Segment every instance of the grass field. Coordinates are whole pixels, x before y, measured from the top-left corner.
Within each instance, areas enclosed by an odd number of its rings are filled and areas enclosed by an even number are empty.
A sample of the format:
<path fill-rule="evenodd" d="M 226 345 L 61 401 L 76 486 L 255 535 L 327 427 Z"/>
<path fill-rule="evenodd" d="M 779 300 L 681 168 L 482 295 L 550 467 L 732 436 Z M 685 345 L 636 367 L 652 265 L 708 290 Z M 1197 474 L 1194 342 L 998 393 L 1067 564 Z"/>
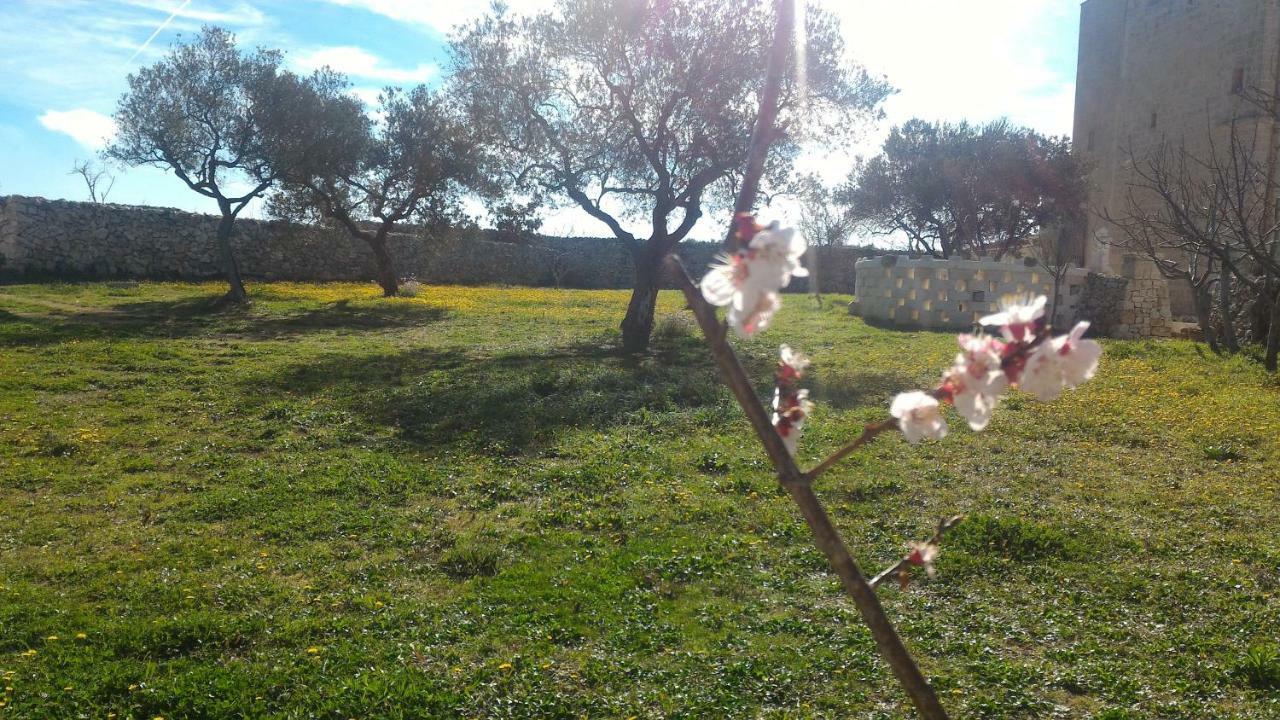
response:
<path fill-rule="evenodd" d="M 898 718 L 912 715 L 789 500 L 781 494 L 673 294 L 663 294 L 655 352 L 638 360 L 614 352 L 625 293 L 448 287 L 385 301 L 373 285 L 257 284 L 248 310 L 215 310 L 215 284 L 0 286 L 0 718 L 433 717 L 488 718 Z M 888 436 L 822 479 L 818 490 L 867 571 L 887 565 L 945 514 L 971 515 L 945 544 L 935 580 L 880 591 L 887 607 L 956 718 L 1280 718 L 1280 385 L 1248 358 L 1219 359 L 1183 342 L 1108 342 L 1099 378 L 1050 406 L 1012 396 L 985 434 L 973 434 L 953 417 L 950 438 L 915 448 Z M 951 335 L 876 330 L 844 314 L 842 298 L 823 309 L 793 295 L 775 328 L 741 347 L 764 393 L 778 342 L 810 352 L 816 411 L 799 454 L 809 464 L 884 412 L 892 392 L 929 383 L 955 352 Z"/>

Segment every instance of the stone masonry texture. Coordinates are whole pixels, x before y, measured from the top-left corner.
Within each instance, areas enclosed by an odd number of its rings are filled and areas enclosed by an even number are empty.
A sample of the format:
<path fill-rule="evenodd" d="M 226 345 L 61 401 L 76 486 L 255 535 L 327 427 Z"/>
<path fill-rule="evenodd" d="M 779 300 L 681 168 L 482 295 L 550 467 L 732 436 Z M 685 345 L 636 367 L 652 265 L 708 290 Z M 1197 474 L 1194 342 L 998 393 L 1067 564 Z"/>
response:
<path fill-rule="evenodd" d="M 223 276 L 213 238 L 219 218 L 164 208 L 85 203 L 18 196 L 0 196 L 0 277 L 12 279 L 86 279 L 103 278 L 200 280 Z M 631 251 L 617 239 L 540 236 L 520 244 L 488 240 L 477 237 L 426 238 L 411 231 L 392 235 L 389 241 L 399 275 L 434 284 L 492 284 L 584 288 L 630 288 L 634 279 Z M 232 240 L 243 273 L 250 279 L 310 281 L 364 281 L 376 278 L 373 256 L 367 245 L 340 229 L 243 218 L 236 222 Z M 868 254 L 863 248 L 817 248 L 805 265 L 816 267 L 823 292 L 853 293 L 855 262 Z M 690 272 L 699 277 L 720 251 L 718 243 L 684 242 L 678 250 Z M 788 290 L 807 292 L 807 281 L 798 278 Z"/>

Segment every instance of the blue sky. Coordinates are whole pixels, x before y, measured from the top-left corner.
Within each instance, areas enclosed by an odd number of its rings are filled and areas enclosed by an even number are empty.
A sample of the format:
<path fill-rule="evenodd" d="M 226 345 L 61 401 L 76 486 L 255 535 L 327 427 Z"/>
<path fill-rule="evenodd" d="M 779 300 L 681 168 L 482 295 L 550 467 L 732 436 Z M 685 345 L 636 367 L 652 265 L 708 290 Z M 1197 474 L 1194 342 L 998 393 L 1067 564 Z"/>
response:
<path fill-rule="evenodd" d="M 173 42 L 197 32 L 203 23 L 222 25 L 236 32 L 243 45 L 282 48 L 290 65 L 302 71 L 324 63 L 348 73 L 361 96 L 373 97 L 381 86 L 437 82 L 446 59 L 445 38 L 450 26 L 480 14 L 488 3 L 461 0 L 105 0 L 0 0 L 0 193 L 85 199 L 83 182 L 68 173 L 76 161 L 93 157 L 112 127 L 109 118 L 132 70 L 157 60 Z M 833 180 L 843 175 L 852 156 L 872 152 L 890 125 L 912 117 L 983 120 L 1002 116 L 1056 135 L 1070 133 L 1079 9 L 1077 0 L 831 0 L 826 4 L 840 16 L 852 56 L 890 79 L 901 91 L 887 103 L 888 121 L 868 131 L 859 146 L 813 153 L 801 163 Z M 213 211 L 209 201 L 190 192 L 178 179 L 154 169 L 119 170 L 110 201 Z M 549 216 L 545 231 L 596 235 L 603 230 L 578 212 L 558 211 Z M 546 8 L 551 0 L 511 0 L 515 10 Z"/>

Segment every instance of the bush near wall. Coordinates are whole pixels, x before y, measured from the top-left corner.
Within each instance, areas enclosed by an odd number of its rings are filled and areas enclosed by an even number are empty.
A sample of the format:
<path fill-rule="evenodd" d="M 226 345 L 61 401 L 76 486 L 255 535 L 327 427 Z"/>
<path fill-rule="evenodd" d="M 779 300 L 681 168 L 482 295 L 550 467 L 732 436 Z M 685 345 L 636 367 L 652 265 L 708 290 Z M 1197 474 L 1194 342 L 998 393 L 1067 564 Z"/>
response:
<path fill-rule="evenodd" d="M 219 218 L 167 208 L 88 203 L 19 196 L 0 197 L 0 274 L 9 279 L 210 279 L 223 275 L 213 239 Z M 629 248 L 614 238 L 536 236 L 523 243 L 498 242 L 490 232 L 446 232 L 444 237 L 427 237 L 414 227 L 389 239 L 400 275 L 435 284 L 501 284 L 579 288 L 630 288 L 634 265 Z M 369 247 L 340 229 L 279 221 L 237 220 L 233 241 L 244 275 L 261 280 L 329 281 L 372 281 L 377 273 Z M 875 252 L 869 248 L 817 248 L 815 263 L 822 291 L 851 294 L 854 288 L 854 262 Z M 684 242 L 678 250 L 690 272 L 699 277 L 722 249 L 717 242 Z M 807 292 L 809 282 L 797 279 L 790 290 Z"/>

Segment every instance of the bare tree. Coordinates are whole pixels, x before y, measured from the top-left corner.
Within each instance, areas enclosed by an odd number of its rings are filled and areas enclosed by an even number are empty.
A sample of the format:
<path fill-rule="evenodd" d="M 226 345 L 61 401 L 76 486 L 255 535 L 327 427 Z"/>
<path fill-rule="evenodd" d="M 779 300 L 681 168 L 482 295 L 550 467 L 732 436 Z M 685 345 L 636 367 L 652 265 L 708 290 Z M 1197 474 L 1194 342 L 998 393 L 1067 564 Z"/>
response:
<path fill-rule="evenodd" d="M 234 220 L 254 198 L 261 196 L 276 180 L 279 172 L 266 158 L 262 142 L 264 121 L 272 111 L 284 109 L 269 95 L 282 58 L 278 52 L 260 49 L 251 54 L 241 53 L 232 34 L 221 28 L 207 27 L 188 44 L 175 45 L 164 59 L 128 77 L 129 89 L 120 100 L 115 116 L 119 134 L 105 152 L 106 156 L 129 165 L 152 165 L 170 170 L 193 191 L 215 201 L 222 216 L 215 236 L 229 286 L 227 300 L 242 303 L 248 298 L 231 242 Z"/>
<path fill-rule="evenodd" d="M 1082 247 L 1082 230 L 1083 224 L 1077 221 L 1065 223 L 1059 227 L 1045 228 L 1030 240 L 1029 250 L 1036 263 L 1052 278 L 1052 292 L 1049 317 L 1051 323 L 1056 322 L 1060 303 L 1063 280 L 1070 269 L 1079 266 Z"/>
<path fill-rule="evenodd" d="M 760 88 L 774 27 L 773 3 L 751 0 L 560 0 L 554 12 L 517 18 L 500 10 L 464 29 L 453 41 L 454 90 L 468 106 L 471 129 L 480 134 L 493 156 L 491 175 L 505 184 L 532 185 L 596 218 L 631 249 L 636 272 L 634 290 L 621 326 L 623 348 L 631 353 L 648 348 L 663 258 L 687 237 L 708 205 L 726 206 L 733 186 L 753 171 L 774 182 L 783 177 L 805 134 L 840 139 L 858 126 L 857 119 L 874 116 L 890 87 L 846 61 L 835 17 L 812 8 L 807 14 L 806 105 L 801 109 L 795 79 L 795 52 L 785 57 L 778 92 L 767 96 Z M 770 124 L 773 143 L 760 143 L 758 162 L 747 162 L 755 117 L 777 112 L 780 122 Z"/>
<path fill-rule="evenodd" d="M 1275 209 L 1276 177 L 1272 152 L 1260 153 L 1258 124 L 1236 119 L 1227 126 L 1225 142 L 1210 126 L 1201 152 L 1193 152 L 1185 142 L 1162 142 L 1144 156 L 1129 151 L 1131 177 L 1121 210 L 1102 208 L 1098 214 L 1121 231 L 1120 245 L 1148 257 L 1164 277 L 1186 281 L 1191 286 L 1196 315 L 1205 339 L 1216 351 L 1219 335 L 1210 318 L 1216 313 L 1223 328 L 1221 338 L 1230 350 L 1239 346 L 1230 299 L 1232 283 L 1238 282 L 1254 292 L 1260 313 L 1267 318 L 1265 366 L 1275 372 L 1280 339 L 1280 294 L 1272 290 L 1280 286 L 1280 253 L 1277 249 Z"/>
<path fill-rule="evenodd" d="M 99 204 L 105 203 L 114 186 L 116 178 L 113 174 L 109 173 L 107 167 L 95 164 L 92 160 L 76 161 L 70 174 L 79 175 L 85 183 L 91 204 Z"/>

